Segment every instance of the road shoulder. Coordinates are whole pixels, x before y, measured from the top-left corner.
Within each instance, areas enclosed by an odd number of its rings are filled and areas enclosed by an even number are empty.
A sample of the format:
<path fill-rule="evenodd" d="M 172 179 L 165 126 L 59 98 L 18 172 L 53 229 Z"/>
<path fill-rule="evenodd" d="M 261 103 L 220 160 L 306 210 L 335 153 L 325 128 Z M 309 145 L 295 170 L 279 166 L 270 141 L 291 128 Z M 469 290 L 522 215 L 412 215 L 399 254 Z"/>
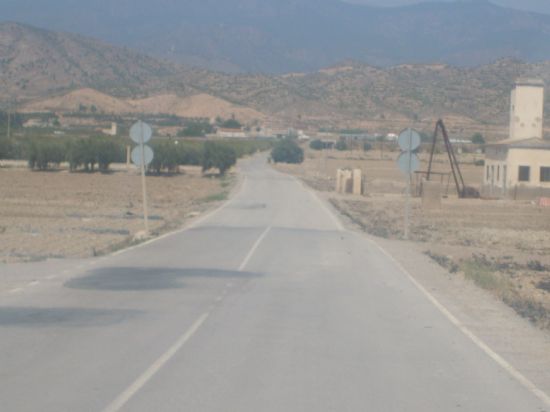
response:
<path fill-rule="evenodd" d="M 481 344 L 487 346 L 488 351 L 499 357 L 514 371 L 525 378 L 543 393 L 543 397 L 550 398 L 550 355 L 550 333 L 537 328 L 526 319 L 522 318 L 510 307 L 490 293 L 482 289 L 458 274 L 451 274 L 425 254 L 422 248 L 422 244 L 376 237 L 365 232 L 354 222 L 331 207 L 331 211 L 338 214 L 346 229 L 361 236 L 384 251 L 400 266 L 407 275 L 437 301 L 460 325 L 463 332 L 470 332 Z M 330 205 L 328 193 L 313 191 L 325 204 Z"/>

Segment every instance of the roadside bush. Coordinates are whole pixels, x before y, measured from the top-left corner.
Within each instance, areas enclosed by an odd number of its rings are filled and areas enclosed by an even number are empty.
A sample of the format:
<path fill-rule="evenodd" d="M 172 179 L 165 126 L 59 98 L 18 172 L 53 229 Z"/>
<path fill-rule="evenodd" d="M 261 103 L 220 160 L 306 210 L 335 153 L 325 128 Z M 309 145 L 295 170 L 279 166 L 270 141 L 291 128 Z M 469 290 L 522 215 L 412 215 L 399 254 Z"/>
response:
<path fill-rule="evenodd" d="M 217 120 L 216 118 L 216 122 L 219 127 L 233 129 L 241 129 L 242 125 L 238 120 L 233 117 L 232 118 L 225 120 L 219 118 Z"/>
<path fill-rule="evenodd" d="M 314 150 L 322 150 L 325 148 L 325 144 L 319 139 L 318 139 L 311 141 L 309 147 Z"/>
<path fill-rule="evenodd" d="M 65 155 L 71 171 L 75 171 L 82 167 L 87 172 L 94 172 L 97 165 L 99 171 L 104 172 L 108 171 L 112 162 L 125 162 L 125 146 L 121 143 L 105 137 L 89 137 L 82 139 L 73 139 L 67 142 L 65 149 Z"/>
<path fill-rule="evenodd" d="M 11 141 L 10 140 L 9 142 L 7 138 L 0 137 L 0 160 L 2 159 L 6 159 L 10 157 L 10 155 L 12 147 Z"/>
<path fill-rule="evenodd" d="M 107 172 L 111 164 L 111 163 L 120 162 L 124 161 L 124 146 L 112 140 L 102 137 L 97 138 L 88 138 L 92 140 L 92 147 L 95 153 L 99 169 L 102 172 Z"/>
<path fill-rule="evenodd" d="M 284 140 L 277 142 L 271 152 L 271 157 L 275 163 L 291 163 L 295 164 L 302 163 L 304 159 L 304 152 L 294 140 L 290 139 L 284 139 Z"/>
<path fill-rule="evenodd" d="M 180 159 L 180 151 L 177 145 L 171 142 L 164 142 L 160 143 L 153 143 L 152 147 L 154 151 L 154 156 L 153 160 L 149 166 L 149 169 L 155 171 L 158 175 L 163 171 L 169 172 L 173 172 L 177 169 Z"/>
<path fill-rule="evenodd" d="M 363 145 L 363 149 L 365 152 L 368 151 L 372 150 L 372 144 L 368 142 L 365 142 Z"/>
<path fill-rule="evenodd" d="M 66 149 L 66 159 L 69 163 L 70 171 L 74 171 L 83 166 L 86 172 L 94 172 L 96 161 L 93 151 L 91 139 L 76 139 L 67 142 Z"/>
<path fill-rule="evenodd" d="M 179 131 L 178 134 L 179 137 L 203 137 L 207 134 L 215 132 L 213 126 L 207 121 L 189 121 L 182 130 Z"/>
<path fill-rule="evenodd" d="M 28 154 L 28 164 L 31 169 L 46 170 L 58 165 L 65 160 L 65 150 L 64 146 L 61 142 L 53 141 L 39 141 L 35 140 L 30 142 L 27 154 Z"/>
<path fill-rule="evenodd" d="M 473 135 L 471 139 L 472 143 L 479 145 L 484 145 L 485 143 L 485 139 L 482 134 L 478 132 Z"/>
<path fill-rule="evenodd" d="M 178 160 L 178 164 L 183 165 L 198 166 L 202 165 L 203 153 L 203 146 L 183 145 L 179 145 L 177 150 Z"/>
<path fill-rule="evenodd" d="M 204 150 L 202 158 L 202 168 L 204 172 L 213 168 L 217 168 L 222 176 L 234 165 L 236 164 L 237 158 L 237 154 L 233 148 L 223 143 L 210 141 L 204 143 Z"/>
<path fill-rule="evenodd" d="M 337 142 L 335 146 L 336 150 L 343 151 L 348 150 L 348 146 L 346 142 L 343 140 L 341 140 Z"/>

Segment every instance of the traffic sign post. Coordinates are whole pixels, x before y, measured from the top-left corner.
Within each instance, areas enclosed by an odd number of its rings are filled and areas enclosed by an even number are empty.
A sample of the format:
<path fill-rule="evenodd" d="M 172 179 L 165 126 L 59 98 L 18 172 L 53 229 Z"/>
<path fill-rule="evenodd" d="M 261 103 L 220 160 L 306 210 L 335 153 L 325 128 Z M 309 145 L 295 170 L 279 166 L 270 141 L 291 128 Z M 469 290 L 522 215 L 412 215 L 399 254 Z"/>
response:
<path fill-rule="evenodd" d="M 414 151 L 420 147 L 421 141 L 420 135 L 414 129 L 409 128 L 400 133 L 398 140 L 398 144 L 402 150 L 397 162 L 400 169 L 406 176 L 406 199 L 404 225 L 404 239 L 409 240 L 410 213 L 411 181 L 411 174 L 418 170 L 420 167 L 420 161 Z"/>
<path fill-rule="evenodd" d="M 144 144 L 152 138 L 152 130 L 150 126 L 140 120 L 133 125 L 130 130 L 130 136 L 133 141 L 139 145 L 132 150 L 131 157 L 133 163 L 140 167 L 142 179 L 142 193 L 143 199 L 144 219 L 145 231 L 147 235 L 149 232 L 148 215 L 147 192 L 145 170 L 146 166 L 153 160 L 154 155 L 153 150 L 148 146 Z"/>

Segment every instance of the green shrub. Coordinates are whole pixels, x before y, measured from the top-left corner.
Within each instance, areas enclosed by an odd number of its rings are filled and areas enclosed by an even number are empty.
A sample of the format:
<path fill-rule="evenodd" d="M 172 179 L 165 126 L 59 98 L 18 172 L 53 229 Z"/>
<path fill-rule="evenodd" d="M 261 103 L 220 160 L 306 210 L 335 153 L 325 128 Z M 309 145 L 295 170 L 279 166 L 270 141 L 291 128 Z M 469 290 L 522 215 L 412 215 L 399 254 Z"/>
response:
<path fill-rule="evenodd" d="M 304 152 L 294 140 L 290 139 L 284 139 L 284 140 L 277 142 L 273 148 L 271 153 L 271 157 L 275 163 L 291 163 L 295 164 L 302 163 L 304 159 Z"/>
<path fill-rule="evenodd" d="M 70 170 L 74 171 L 83 166 L 86 172 L 93 172 L 95 168 L 96 160 L 95 154 L 93 148 L 92 141 L 88 138 L 84 139 L 74 139 L 69 141 L 66 146 L 66 158 L 69 163 Z"/>
<path fill-rule="evenodd" d="M 224 120 L 220 119 L 216 119 L 219 126 L 223 128 L 236 129 L 240 129 L 242 128 L 242 124 L 237 120 L 233 117 L 230 119 Z"/>
<path fill-rule="evenodd" d="M 322 150 L 325 148 L 325 144 L 319 139 L 318 139 L 311 141 L 309 147 L 314 150 Z"/>
<path fill-rule="evenodd" d="M 202 166 L 203 172 L 213 168 L 217 168 L 222 176 L 234 165 L 236 164 L 237 159 L 237 155 L 234 149 L 229 145 L 219 142 L 214 142 L 210 141 L 204 143 L 204 150 L 202 158 Z"/>
<path fill-rule="evenodd" d="M 92 138 L 92 147 L 95 153 L 96 158 L 99 170 L 102 172 L 106 172 L 109 168 L 111 163 L 118 162 L 122 162 L 124 158 L 124 146 L 116 143 L 112 140 L 102 137 Z"/>
<path fill-rule="evenodd" d="M 363 145 L 363 149 L 365 152 L 368 151 L 372 150 L 372 144 L 368 142 L 365 142 Z"/>
<path fill-rule="evenodd" d="M 478 132 L 473 135 L 471 141 L 475 144 L 481 145 L 485 144 L 485 140 L 482 134 Z"/>
<path fill-rule="evenodd" d="M 186 146 L 180 146 L 177 151 L 178 155 L 178 163 L 181 165 L 186 165 L 197 166 L 202 165 L 203 153 L 203 146 L 201 145 L 200 147 Z"/>
<path fill-rule="evenodd" d="M 206 135 L 214 132 L 213 126 L 207 121 L 189 121 L 185 126 L 178 134 L 179 137 L 202 137 Z"/>
<path fill-rule="evenodd" d="M 28 164 L 31 169 L 46 170 L 58 165 L 65 160 L 65 149 L 63 143 L 56 141 L 44 141 L 34 140 L 30 142 L 28 150 Z"/>
<path fill-rule="evenodd" d="M 158 143 L 156 142 L 151 145 L 154 151 L 154 157 L 152 162 L 149 166 L 149 169 L 155 171 L 158 175 L 163 171 L 170 172 L 174 172 L 177 168 L 180 161 L 180 151 L 178 145 L 171 142 L 166 142 Z"/>
<path fill-rule="evenodd" d="M 9 158 L 12 151 L 12 142 L 7 140 L 9 139 L 4 137 L 0 137 L 0 160 Z"/>
<path fill-rule="evenodd" d="M 346 142 L 344 140 L 340 140 L 336 143 L 335 148 L 335 149 L 340 151 L 344 151 L 348 150 L 348 146 Z"/>

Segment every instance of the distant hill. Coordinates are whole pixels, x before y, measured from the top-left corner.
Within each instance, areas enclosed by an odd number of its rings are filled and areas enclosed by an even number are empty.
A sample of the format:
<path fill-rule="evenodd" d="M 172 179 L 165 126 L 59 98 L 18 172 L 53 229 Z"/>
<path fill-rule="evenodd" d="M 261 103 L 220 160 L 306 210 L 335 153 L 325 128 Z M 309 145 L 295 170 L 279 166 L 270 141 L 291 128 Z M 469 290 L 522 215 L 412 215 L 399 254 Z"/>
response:
<path fill-rule="evenodd" d="M 88 88 L 73 91 L 66 94 L 33 101 L 21 107 L 20 110 L 27 112 L 78 112 L 83 105 L 89 110 L 92 106 L 97 113 L 134 114 L 167 114 L 190 118 L 208 118 L 213 119 L 218 116 L 229 119 L 232 115 L 245 122 L 260 121 L 265 119 L 265 115 L 255 110 L 230 103 L 221 99 L 205 94 L 199 94 L 187 97 L 183 97 L 173 94 L 161 94 L 139 99 L 123 98 L 117 98 Z"/>
<path fill-rule="evenodd" d="M 457 130 L 496 125 L 504 129 L 508 121 L 510 91 L 519 76 L 541 76 L 550 86 L 550 62 L 533 64 L 514 59 L 502 59 L 490 64 L 472 68 L 461 68 L 443 64 L 403 65 L 381 68 L 350 61 L 308 73 L 293 73 L 281 75 L 253 74 L 228 74 L 162 62 L 127 49 L 113 46 L 85 37 L 47 31 L 11 23 L 0 25 L 0 105 L 11 95 L 17 99 L 20 108 L 31 110 L 75 111 L 80 105 L 95 106 L 99 111 L 118 113 L 160 112 L 192 117 L 228 117 L 233 114 L 245 121 L 256 119 L 269 120 L 281 125 L 299 127 L 368 127 L 395 130 L 405 124 L 421 124 L 426 128 L 439 115 L 454 121 Z M 545 107 L 550 114 L 550 103 Z"/>
<path fill-rule="evenodd" d="M 277 73 L 314 71 L 349 59 L 377 66 L 389 66 L 406 63 L 427 63 L 438 62 L 464 67 L 486 64 L 503 57 L 512 57 L 531 62 L 550 59 L 550 16 L 503 8 L 482 0 L 465 0 L 453 2 L 432 2 L 393 8 L 381 8 L 345 3 L 339 0 L 159 0 L 155 1 L 95 0 L 86 1 L 50 0 L 46 4 L 37 6 L 35 0 L 4 0 L 2 7 L 2 18 L 41 26 L 51 29 L 75 32 L 99 38 L 114 44 L 130 47 L 161 58 L 211 69 L 234 72 Z"/>
<path fill-rule="evenodd" d="M 116 47 L 103 42 L 75 34 L 55 32 L 15 23 L 0 23 L 0 86 L 3 100 L 12 95 L 20 100 L 32 98 L 52 93 L 60 93 L 82 87 L 92 87 L 114 94 L 129 95 L 151 90 L 159 87 L 171 76 L 177 72 L 176 66 L 124 48 Z"/>

